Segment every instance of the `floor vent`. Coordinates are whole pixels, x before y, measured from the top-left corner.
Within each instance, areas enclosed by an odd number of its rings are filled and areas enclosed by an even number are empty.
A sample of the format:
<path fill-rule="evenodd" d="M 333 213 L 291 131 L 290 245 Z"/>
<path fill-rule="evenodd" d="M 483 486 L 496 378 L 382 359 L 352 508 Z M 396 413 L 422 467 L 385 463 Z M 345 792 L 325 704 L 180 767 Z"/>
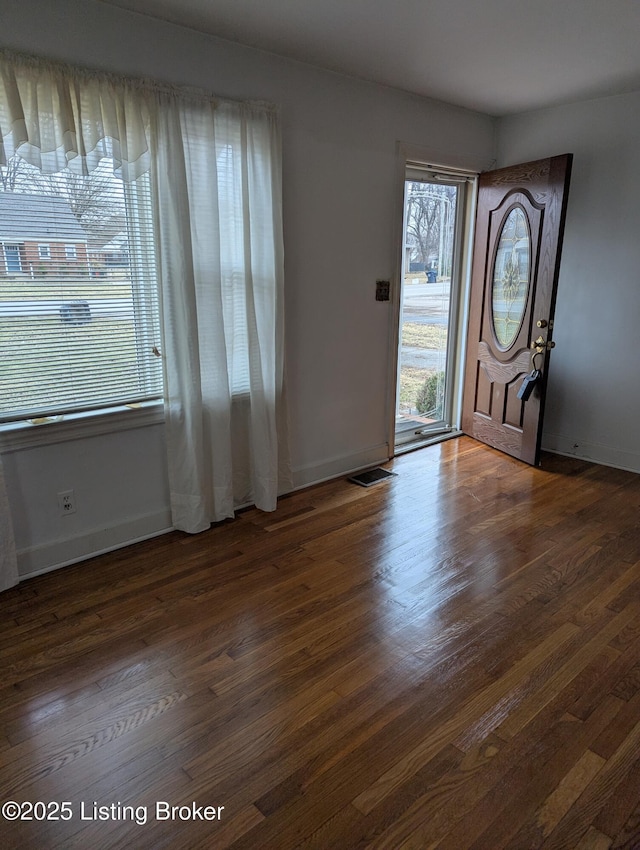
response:
<path fill-rule="evenodd" d="M 368 487 L 385 480 L 398 474 L 378 467 L 373 469 L 362 472 L 348 478 L 349 481 L 364 487 Z"/>

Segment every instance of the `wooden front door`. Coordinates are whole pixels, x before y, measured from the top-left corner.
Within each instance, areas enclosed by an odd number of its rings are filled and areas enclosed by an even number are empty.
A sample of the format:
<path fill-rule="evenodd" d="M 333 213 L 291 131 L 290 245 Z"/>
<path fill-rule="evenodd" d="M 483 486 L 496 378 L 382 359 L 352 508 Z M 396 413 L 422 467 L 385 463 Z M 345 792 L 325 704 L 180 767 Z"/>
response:
<path fill-rule="evenodd" d="M 473 261 L 462 424 L 465 433 L 528 463 L 538 465 L 544 404 L 558 275 L 572 158 L 568 154 L 485 173 L 480 176 Z M 517 398 L 522 381 L 534 366 L 541 372 L 527 401 Z"/>

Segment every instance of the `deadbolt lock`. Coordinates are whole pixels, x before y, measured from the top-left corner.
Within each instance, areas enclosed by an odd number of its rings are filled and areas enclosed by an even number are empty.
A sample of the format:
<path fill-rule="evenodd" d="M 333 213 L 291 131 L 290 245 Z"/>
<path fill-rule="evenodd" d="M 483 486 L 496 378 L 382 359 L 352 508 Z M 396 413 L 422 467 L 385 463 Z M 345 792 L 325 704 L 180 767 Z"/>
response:
<path fill-rule="evenodd" d="M 536 354 L 542 354 L 545 350 L 549 350 L 553 349 L 556 345 L 554 341 L 545 341 L 541 334 L 535 341 L 531 343 L 530 347 L 535 350 Z"/>
<path fill-rule="evenodd" d="M 537 321 L 537 327 L 540 328 L 545 328 L 547 325 L 548 324 L 546 320 L 545 319 L 541 319 Z"/>

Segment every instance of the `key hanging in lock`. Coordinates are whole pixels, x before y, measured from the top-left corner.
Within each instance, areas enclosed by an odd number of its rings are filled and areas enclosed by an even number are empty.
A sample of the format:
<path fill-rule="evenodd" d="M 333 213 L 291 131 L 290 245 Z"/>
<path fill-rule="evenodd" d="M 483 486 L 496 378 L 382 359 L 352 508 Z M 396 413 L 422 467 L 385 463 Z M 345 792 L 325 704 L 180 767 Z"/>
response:
<path fill-rule="evenodd" d="M 517 394 L 517 398 L 523 401 L 527 401 L 530 397 L 536 385 L 541 378 L 541 372 L 535 365 L 535 359 L 542 352 L 535 351 L 532 355 L 532 369 L 530 373 L 525 376 Z"/>
<path fill-rule="evenodd" d="M 517 398 L 526 402 L 530 397 L 536 384 L 540 380 L 541 372 L 537 369 L 533 369 L 529 374 L 525 376 L 517 394 Z"/>

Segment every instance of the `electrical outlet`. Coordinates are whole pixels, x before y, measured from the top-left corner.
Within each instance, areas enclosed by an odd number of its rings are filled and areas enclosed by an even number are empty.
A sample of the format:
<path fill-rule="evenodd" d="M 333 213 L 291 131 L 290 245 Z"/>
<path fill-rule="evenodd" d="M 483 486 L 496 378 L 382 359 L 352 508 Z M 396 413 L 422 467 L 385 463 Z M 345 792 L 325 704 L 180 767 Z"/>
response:
<path fill-rule="evenodd" d="M 58 500 L 59 516 L 66 516 L 76 512 L 76 508 L 75 495 L 73 490 L 58 492 Z"/>

